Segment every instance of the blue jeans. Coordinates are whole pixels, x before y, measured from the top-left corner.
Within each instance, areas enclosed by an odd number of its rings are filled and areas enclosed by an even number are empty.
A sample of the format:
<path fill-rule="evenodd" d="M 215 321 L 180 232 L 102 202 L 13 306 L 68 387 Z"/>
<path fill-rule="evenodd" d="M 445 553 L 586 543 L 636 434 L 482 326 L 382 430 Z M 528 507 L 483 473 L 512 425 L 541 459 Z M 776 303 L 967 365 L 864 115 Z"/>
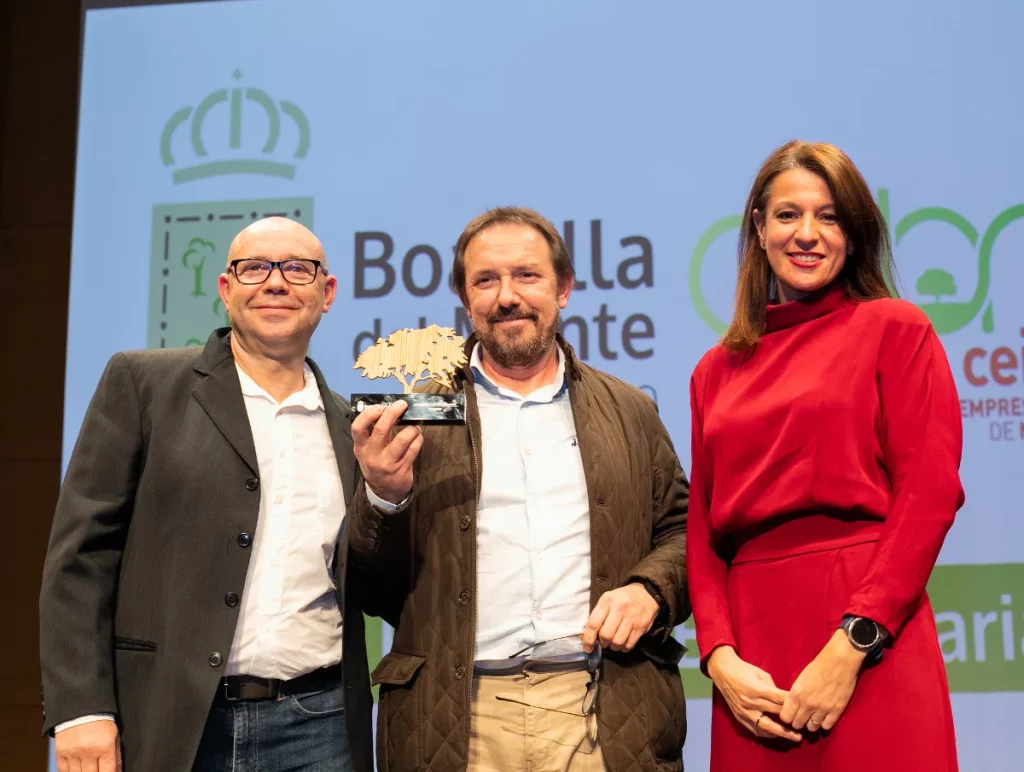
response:
<path fill-rule="evenodd" d="M 193 768 L 193 772 L 353 772 L 344 718 L 344 688 L 339 684 L 326 690 L 287 696 L 279 699 L 231 702 L 218 695 L 210 711 Z"/>

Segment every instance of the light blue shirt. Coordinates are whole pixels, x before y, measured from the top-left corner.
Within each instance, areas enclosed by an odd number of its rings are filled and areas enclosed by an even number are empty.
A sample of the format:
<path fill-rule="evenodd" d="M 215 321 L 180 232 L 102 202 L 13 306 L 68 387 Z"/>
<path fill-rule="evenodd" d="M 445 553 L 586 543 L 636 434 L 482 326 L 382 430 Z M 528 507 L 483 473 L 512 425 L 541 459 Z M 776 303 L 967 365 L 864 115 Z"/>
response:
<path fill-rule="evenodd" d="M 558 369 L 553 382 L 523 397 L 492 382 L 483 372 L 479 343 L 474 349 L 470 359 L 481 424 L 482 487 L 479 495 L 477 537 L 476 660 L 502 659 L 531 644 L 582 632 L 590 611 L 591 567 L 591 542 L 587 488 L 565 376 L 565 355 L 558 349 Z M 560 648 L 564 651 L 581 651 L 580 643 L 571 640 Z"/>

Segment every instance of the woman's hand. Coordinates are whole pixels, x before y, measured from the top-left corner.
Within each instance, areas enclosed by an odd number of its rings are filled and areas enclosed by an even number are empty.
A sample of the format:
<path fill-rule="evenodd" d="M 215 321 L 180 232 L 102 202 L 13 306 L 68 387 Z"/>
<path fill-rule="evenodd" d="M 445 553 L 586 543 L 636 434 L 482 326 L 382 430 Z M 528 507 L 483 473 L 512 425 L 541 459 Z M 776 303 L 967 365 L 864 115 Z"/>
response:
<path fill-rule="evenodd" d="M 843 630 L 839 629 L 812 662 L 802 671 L 791 688 L 779 714 L 780 720 L 799 730 L 805 727 L 808 731 L 831 730 L 839 719 L 852 697 L 863 661 L 866 655 L 852 646 Z"/>
<path fill-rule="evenodd" d="M 769 714 L 776 715 L 780 713 L 789 696 L 787 692 L 776 687 L 770 675 L 759 668 L 742 660 L 731 646 L 722 646 L 713 651 L 708 661 L 708 672 L 738 722 L 759 737 L 777 737 L 799 743 L 803 737 L 771 718 Z"/>

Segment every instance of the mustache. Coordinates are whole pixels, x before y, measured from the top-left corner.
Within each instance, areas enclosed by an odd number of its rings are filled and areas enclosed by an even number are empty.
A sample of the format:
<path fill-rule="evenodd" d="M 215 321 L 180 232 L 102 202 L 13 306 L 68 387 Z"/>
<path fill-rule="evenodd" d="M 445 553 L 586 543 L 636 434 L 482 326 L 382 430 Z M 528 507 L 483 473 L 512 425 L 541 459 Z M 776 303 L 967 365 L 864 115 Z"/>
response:
<path fill-rule="evenodd" d="M 537 320 L 537 315 L 518 307 L 514 307 L 507 309 L 502 309 L 499 312 L 488 317 L 487 321 L 492 324 L 497 322 L 518 320 L 520 319 L 533 320 Z"/>

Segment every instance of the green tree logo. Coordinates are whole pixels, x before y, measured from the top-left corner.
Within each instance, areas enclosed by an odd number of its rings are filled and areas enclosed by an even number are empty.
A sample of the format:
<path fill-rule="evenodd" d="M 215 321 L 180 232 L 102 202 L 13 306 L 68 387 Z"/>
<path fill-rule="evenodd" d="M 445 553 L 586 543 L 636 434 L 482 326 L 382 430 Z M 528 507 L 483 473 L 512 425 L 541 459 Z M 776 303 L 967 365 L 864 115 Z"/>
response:
<path fill-rule="evenodd" d="M 310 149 L 310 125 L 303 111 L 295 104 L 286 100 L 275 101 L 264 91 L 258 88 L 231 87 L 218 89 L 210 93 L 195 106 L 185 106 L 173 113 L 165 124 L 160 140 L 160 154 L 163 164 L 170 169 L 178 164 L 171 148 L 176 131 L 187 122 L 190 144 L 197 163 L 172 170 L 172 180 L 177 184 L 215 176 L 241 174 L 263 175 L 287 179 L 294 179 L 296 167 L 290 160 L 282 160 L 278 148 L 282 132 L 282 115 L 294 123 L 298 132 L 298 142 L 291 156 L 291 160 L 305 158 Z M 226 145 L 222 144 L 220 149 L 228 156 L 241 149 L 241 144 L 244 114 L 252 114 L 252 107 L 259 108 L 266 116 L 267 135 L 261 150 L 261 156 L 256 158 L 224 158 L 217 160 L 208 160 L 209 153 L 203 135 L 203 126 L 210 112 L 225 103 L 229 111 L 229 127 Z M 237 69 L 233 76 L 237 82 L 243 75 Z"/>
<path fill-rule="evenodd" d="M 977 252 L 977 278 L 972 296 L 965 300 L 939 300 L 957 295 L 957 289 L 953 276 L 941 269 L 930 269 L 920 277 L 916 286 L 921 295 L 934 297 L 935 301 L 917 303 L 930 319 L 938 334 L 946 334 L 962 329 L 980 315 L 982 331 L 990 334 L 994 328 L 993 305 L 988 296 L 992 280 L 991 261 L 997 240 L 1008 227 L 1024 219 L 1024 204 L 1017 204 L 1002 211 L 982 233 L 961 215 L 945 207 L 928 207 L 912 211 L 891 225 L 893 246 L 897 248 L 912 229 L 926 223 L 941 224 L 958 232 Z M 694 309 L 708 327 L 719 334 L 725 331 L 728 322 L 717 317 L 707 303 L 701 283 L 701 271 L 710 247 L 722 236 L 741 227 L 742 216 L 732 215 L 718 220 L 706 229 L 699 239 L 690 257 L 688 279 L 690 294 Z M 887 223 L 892 223 L 889 214 L 889 196 L 887 188 L 878 190 L 878 204 Z"/>
<path fill-rule="evenodd" d="M 219 280 L 225 264 L 224 255 L 227 246 L 246 225 L 265 217 L 287 217 L 311 228 L 313 224 L 313 199 L 309 197 L 282 197 L 269 199 L 251 199 L 168 204 L 158 204 L 153 207 L 148 300 L 149 310 L 147 345 L 151 348 L 203 345 L 214 327 L 230 326 L 229 317 L 219 296 Z"/>
<path fill-rule="evenodd" d="M 916 287 L 919 294 L 935 297 L 935 302 L 940 303 L 940 296 L 955 296 L 957 291 L 954 278 L 951 274 L 941 269 L 930 269 L 919 277 Z"/>
<path fill-rule="evenodd" d="M 217 251 L 214 243 L 195 237 L 189 240 L 187 249 L 182 256 L 182 265 L 188 268 L 192 268 L 194 282 L 191 295 L 197 297 L 205 295 L 202 282 L 203 270 L 207 257 L 212 255 Z"/>

